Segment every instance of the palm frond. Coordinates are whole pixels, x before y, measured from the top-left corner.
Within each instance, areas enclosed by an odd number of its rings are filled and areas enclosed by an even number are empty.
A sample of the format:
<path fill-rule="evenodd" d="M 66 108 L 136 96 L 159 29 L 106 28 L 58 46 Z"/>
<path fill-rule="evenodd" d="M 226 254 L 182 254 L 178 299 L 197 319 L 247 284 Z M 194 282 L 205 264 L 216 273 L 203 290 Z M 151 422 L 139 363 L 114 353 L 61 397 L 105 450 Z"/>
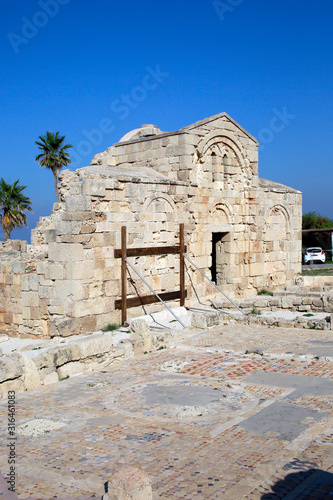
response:
<path fill-rule="evenodd" d="M 0 213 L 1 225 L 5 233 L 10 235 L 11 231 L 16 227 L 20 227 L 27 224 L 26 211 L 32 211 L 31 202 L 29 198 L 22 193 L 27 187 L 19 185 L 19 179 L 12 184 L 7 182 L 1 177 L 0 184 Z"/>

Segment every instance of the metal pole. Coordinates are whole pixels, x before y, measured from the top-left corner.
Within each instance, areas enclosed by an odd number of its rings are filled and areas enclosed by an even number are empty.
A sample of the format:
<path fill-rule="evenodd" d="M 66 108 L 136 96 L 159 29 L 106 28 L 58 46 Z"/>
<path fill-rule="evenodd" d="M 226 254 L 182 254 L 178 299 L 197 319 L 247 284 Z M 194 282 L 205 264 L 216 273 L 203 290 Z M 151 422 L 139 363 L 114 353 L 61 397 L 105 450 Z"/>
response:
<path fill-rule="evenodd" d="M 122 325 L 125 325 L 127 318 L 127 280 L 126 265 L 127 249 L 127 245 L 126 226 L 122 226 L 121 231 L 121 247 L 122 251 L 121 272 L 121 280 L 122 302 Z"/>
<path fill-rule="evenodd" d="M 184 256 L 185 251 L 184 238 L 184 225 L 182 222 L 180 225 L 180 306 L 184 306 L 185 304 L 185 275 Z"/>
<path fill-rule="evenodd" d="M 140 278 L 153 293 L 163 304 L 174 317 L 182 326 L 184 328 L 186 328 L 186 326 L 176 315 L 167 305 L 153 289 L 128 260 L 127 257 L 125 260 L 127 263 L 132 269 Z"/>
<path fill-rule="evenodd" d="M 246 315 L 246 313 L 239 308 L 233 301 L 233 300 L 228 297 L 223 291 L 206 276 L 191 260 L 185 253 L 184 256 L 200 273 L 217 289 L 239 310 L 242 314 Z"/>

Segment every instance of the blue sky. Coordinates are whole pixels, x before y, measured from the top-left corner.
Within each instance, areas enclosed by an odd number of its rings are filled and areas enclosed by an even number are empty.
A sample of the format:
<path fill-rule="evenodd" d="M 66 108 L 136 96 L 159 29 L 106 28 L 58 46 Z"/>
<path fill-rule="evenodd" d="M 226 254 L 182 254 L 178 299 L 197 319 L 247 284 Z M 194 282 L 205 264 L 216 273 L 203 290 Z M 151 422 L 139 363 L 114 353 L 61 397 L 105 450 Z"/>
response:
<path fill-rule="evenodd" d="M 31 230 L 41 216 L 50 215 L 55 198 L 52 173 L 33 161 L 38 151 L 34 141 L 47 130 L 60 131 L 73 146 L 73 169 L 89 165 L 92 157 L 119 140 L 125 133 L 146 123 L 157 124 L 163 131 L 172 131 L 209 116 L 225 111 L 261 142 L 259 158 L 259 176 L 292 186 L 303 192 L 303 212 L 316 211 L 333 219 L 332 191 L 333 127 L 333 3 L 329 0 L 222 0 L 217 2 L 204 0 L 155 2 L 128 0 L 122 3 L 108 0 L 3 0 L 0 21 L 0 56 L 2 61 L 0 138 L 1 148 L 0 176 L 12 181 L 20 179 L 33 203 L 34 213 L 28 215 L 29 228 L 13 231 L 12 238 L 29 239 Z"/>

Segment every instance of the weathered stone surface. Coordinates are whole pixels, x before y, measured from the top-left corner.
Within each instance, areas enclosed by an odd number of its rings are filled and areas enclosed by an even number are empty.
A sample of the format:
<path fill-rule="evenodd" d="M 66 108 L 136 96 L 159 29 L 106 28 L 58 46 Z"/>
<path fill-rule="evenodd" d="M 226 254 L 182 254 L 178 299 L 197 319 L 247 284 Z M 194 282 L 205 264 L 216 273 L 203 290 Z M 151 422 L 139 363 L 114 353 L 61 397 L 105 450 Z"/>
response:
<path fill-rule="evenodd" d="M 41 386 L 41 378 L 38 370 L 35 363 L 29 358 L 21 353 L 19 353 L 20 360 L 23 366 L 23 374 L 22 378 L 25 389 L 32 389 Z"/>
<path fill-rule="evenodd" d="M 130 340 L 123 340 L 125 341 L 121 341 L 121 343 L 116 346 L 121 348 L 124 349 L 124 359 L 127 359 L 134 356 L 133 346 Z"/>
<path fill-rule="evenodd" d="M 86 370 L 85 369 L 85 364 L 77 361 L 75 362 L 70 362 L 64 365 L 57 369 L 57 373 L 60 381 L 61 380 L 65 378 L 68 378 L 81 373 Z"/>
<path fill-rule="evenodd" d="M 107 493 L 103 496 L 103 500 L 152 500 L 153 496 L 150 481 L 148 475 L 143 471 L 136 468 L 127 466 L 122 468 L 119 472 L 117 472 L 107 484 Z"/>
<path fill-rule="evenodd" d="M 130 329 L 130 336 L 131 340 L 142 342 L 143 342 L 145 351 L 150 351 L 152 346 L 151 341 L 151 336 L 149 327 L 147 323 L 143 319 L 139 319 L 131 322 Z"/>
<path fill-rule="evenodd" d="M 10 380 L 0 383 L 0 393 L 3 398 L 7 398 L 8 392 L 9 391 L 22 392 L 24 389 L 24 384 L 20 377 L 12 380 Z"/>
<path fill-rule="evenodd" d="M 196 312 L 192 314 L 191 319 L 191 326 L 197 328 L 206 328 L 214 325 L 218 325 L 219 323 L 219 313 L 217 312 L 207 312 L 202 313 L 200 312 Z"/>
<path fill-rule="evenodd" d="M 89 317 L 83 319 L 79 318 L 63 319 L 54 321 L 50 327 L 50 336 L 52 337 L 59 336 L 63 337 L 67 337 L 80 334 L 84 332 L 93 332 L 96 328 L 96 317 Z"/>
<path fill-rule="evenodd" d="M 121 311 L 115 309 L 114 304 L 121 294 L 121 261 L 115 258 L 115 248 L 121 248 L 121 227 L 126 225 L 128 247 L 174 246 L 179 243 L 179 223 L 185 223 L 185 242 L 196 265 L 232 298 L 252 296 L 261 288 L 272 290 L 295 284 L 301 274 L 301 193 L 286 186 L 258 178 L 258 142 L 224 112 L 172 133 L 156 134 L 142 138 L 135 133 L 132 140 L 116 144 L 97 157 L 94 165 L 73 171 L 66 170 L 61 173 L 59 187 L 61 203 L 55 204 L 51 216 L 41 218 L 32 234 L 32 242 L 28 252 L 26 242 L 4 242 L 0 245 L 1 263 L 0 325 L 12 332 L 46 336 L 68 336 L 90 331 L 92 322 L 102 315 L 119 324 Z M 180 280 L 179 255 L 135 256 L 135 267 L 158 293 L 177 290 Z M 207 303 L 222 296 L 200 274 L 191 269 L 191 280 L 198 296 Z M 146 287 L 133 272 L 128 283 L 129 293 L 134 297 L 148 294 Z M 322 307 L 317 296 L 316 301 L 297 305 L 324 308 L 328 312 L 333 311 L 333 303 L 326 300 Z M 286 308 L 296 306 L 286 295 L 278 299 L 275 306 Z M 186 305 L 194 305 L 198 302 L 186 276 L 188 292 Z M 161 304 L 146 304 L 148 314 L 161 308 Z M 257 298 L 257 307 L 266 307 L 266 298 Z M 149 350 L 148 336 L 145 341 L 145 349 Z M 200 322 L 208 326 L 211 320 Z M 136 309 L 141 316 L 142 307 Z"/>
<path fill-rule="evenodd" d="M 0 383 L 4 382 L 8 380 L 12 380 L 22 376 L 24 372 L 23 364 L 20 357 L 18 353 L 13 353 L 0 357 Z"/>
<path fill-rule="evenodd" d="M 56 371 L 54 371 L 50 373 L 44 375 L 43 381 L 44 385 L 50 385 L 58 382 L 58 379 L 59 381 L 58 375 Z"/>
<path fill-rule="evenodd" d="M 90 357 L 103 353 L 107 353 L 111 351 L 113 347 L 113 340 L 112 335 L 104 334 L 100 334 L 91 338 L 88 336 L 77 340 L 75 345 L 77 346 L 80 355 L 80 359 L 84 359 Z"/>
<path fill-rule="evenodd" d="M 54 371 L 54 350 L 49 350 L 45 352 L 40 354 L 33 358 L 33 362 L 34 362 L 38 370 L 42 370 L 44 368 L 49 368 L 53 367 L 51 371 Z"/>

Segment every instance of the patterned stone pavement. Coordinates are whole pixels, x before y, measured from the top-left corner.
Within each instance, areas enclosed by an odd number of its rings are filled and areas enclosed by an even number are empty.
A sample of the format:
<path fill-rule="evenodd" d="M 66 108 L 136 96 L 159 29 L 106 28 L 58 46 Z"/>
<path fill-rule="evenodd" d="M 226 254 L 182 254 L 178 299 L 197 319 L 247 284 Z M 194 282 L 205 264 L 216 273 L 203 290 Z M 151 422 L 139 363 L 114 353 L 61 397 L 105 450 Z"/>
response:
<path fill-rule="evenodd" d="M 173 347 L 112 364 L 107 368 L 62 381 L 55 385 L 17 395 L 17 418 L 16 443 L 18 471 L 17 493 L 19 498 L 47 499 L 54 498 L 101 498 L 104 492 L 103 484 L 124 464 L 144 469 L 151 479 L 155 499 L 302 499 L 333 498 L 333 363 L 330 355 L 333 338 L 333 332 L 233 325 L 226 325 L 176 341 Z M 7 443 L 7 400 L 1 400 L 1 443 Z M 8 472 L 8 450 L 1 446 L 0 467 L 4 477 Z M 35 430 L 28 432 L 32 421 Z M 63 426 L 54 429 L 56 422 Z"/>

